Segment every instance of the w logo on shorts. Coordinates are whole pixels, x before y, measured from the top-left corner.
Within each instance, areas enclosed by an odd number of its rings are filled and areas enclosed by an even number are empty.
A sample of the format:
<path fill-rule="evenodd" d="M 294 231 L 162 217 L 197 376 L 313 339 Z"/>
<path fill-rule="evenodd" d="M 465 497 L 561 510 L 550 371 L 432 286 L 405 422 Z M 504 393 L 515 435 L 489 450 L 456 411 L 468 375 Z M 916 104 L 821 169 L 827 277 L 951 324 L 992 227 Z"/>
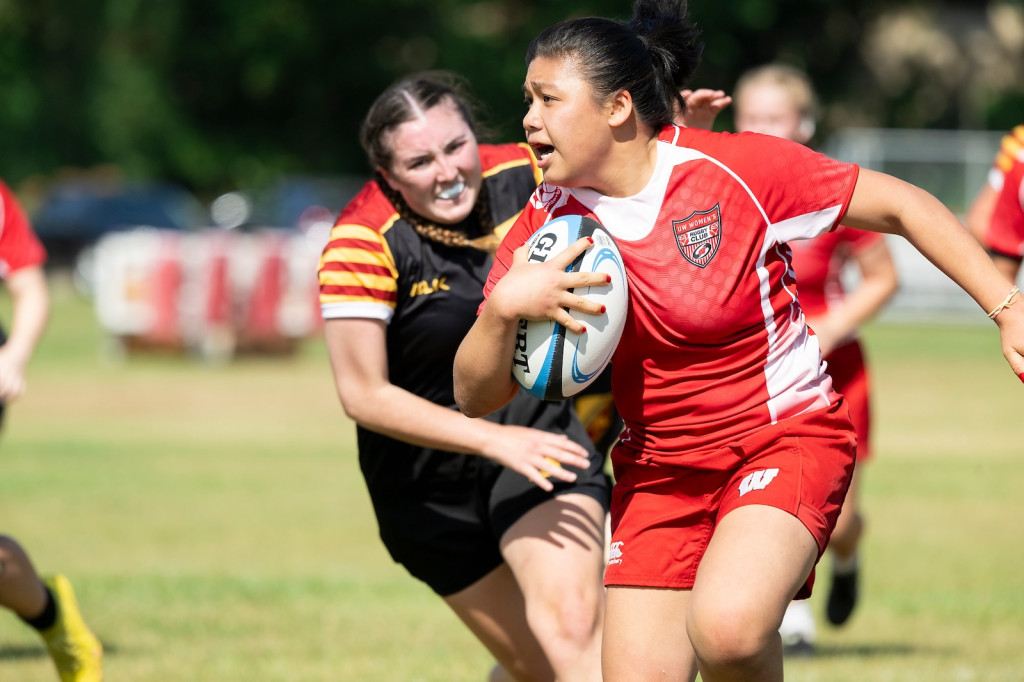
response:
<path fill-rule="evenodd" d="M 753 490 L 763 490 L 776 476 L 779 472 L 779 468 L 772 468 L 753 472 L 745 477 L 739 485 L 739 494 L 741 496 Z"/>

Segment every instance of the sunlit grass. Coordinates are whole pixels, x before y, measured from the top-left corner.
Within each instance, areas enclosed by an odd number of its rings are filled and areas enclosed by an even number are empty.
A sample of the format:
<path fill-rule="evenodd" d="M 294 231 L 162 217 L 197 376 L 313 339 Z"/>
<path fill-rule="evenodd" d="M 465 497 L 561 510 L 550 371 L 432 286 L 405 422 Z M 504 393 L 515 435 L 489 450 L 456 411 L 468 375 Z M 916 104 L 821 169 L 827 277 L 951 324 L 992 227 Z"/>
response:
<path fill-rule="evenodd" d="M 31 369 L 29 394 L 11 409 L 0 452 L 0 531 L 20 539 L 43 571 L 62 571 L 72 578 L 88 620 L 108 647 L 108 679 L 136 682 L 199 681 L 377 681 L 474 682 L 485 679 L 491 660 L 440 601 L 391 562 L 380 542 L 355 458 L 353 429 L 338 406 L 322 344 L 313 341 L 294 359 L 246 359 L 227 366 L 206 366 L 184 357 L 147 355 L 116 364 L 100 352 L 102 338 L 87 304 L 63 289 L 55 293 L 54 321 Z M 837 631 L 819 621 L 820 656 L 787 661 L 787 679 L 801 681 L 889 680 L 898 681 L 1024 680 L 1024 544 L 1018 523 L 1024 516 L 1023 387 L 1001 360 L 994 326 L 875 326 L 866 335 L 877 393 L 875 459 L 864 469 L 863 491 L 869 526 L 864 549 L 864 600 L 848 626 Z M 50 682 L 56 678 L 36 636 L 9 613 L 0 613 L 0 681 Z M 814 608 L 820 613 L 828 576 L 827 564 L 820 569 Z"/>

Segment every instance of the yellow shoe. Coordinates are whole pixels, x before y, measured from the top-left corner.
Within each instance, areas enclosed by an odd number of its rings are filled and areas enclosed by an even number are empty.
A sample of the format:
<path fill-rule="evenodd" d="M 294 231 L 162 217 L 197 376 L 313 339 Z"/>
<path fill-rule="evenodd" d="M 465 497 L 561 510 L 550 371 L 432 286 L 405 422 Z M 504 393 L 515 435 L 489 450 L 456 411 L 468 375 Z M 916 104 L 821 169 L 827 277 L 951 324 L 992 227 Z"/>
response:
<path fill-rule="evenodd" d="M 56 608 L 56 622 L 41 634 L 57 669 L 62 682 L 100 682 L 102 678 L 102 647 L 99 641 L 86 625 L 80 613 L 71 583 L 62 574 L 42 580 L 53 596 Z"/>

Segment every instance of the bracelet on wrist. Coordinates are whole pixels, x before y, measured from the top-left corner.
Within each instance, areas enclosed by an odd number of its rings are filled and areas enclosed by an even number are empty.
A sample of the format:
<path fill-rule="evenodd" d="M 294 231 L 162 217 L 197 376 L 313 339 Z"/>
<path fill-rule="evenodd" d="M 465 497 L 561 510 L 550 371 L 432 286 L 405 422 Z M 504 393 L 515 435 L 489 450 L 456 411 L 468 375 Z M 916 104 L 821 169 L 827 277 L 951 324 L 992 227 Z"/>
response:
<path fill-rule="evenodd" d="M 989 318 L 994 320 L 997 315 L 1005 309 L 1011 306 L 1015 302 L 1014 299 L 1020 292 L 1019 287 L 1014 286 L 1006 298 L 988 314 Z"/>

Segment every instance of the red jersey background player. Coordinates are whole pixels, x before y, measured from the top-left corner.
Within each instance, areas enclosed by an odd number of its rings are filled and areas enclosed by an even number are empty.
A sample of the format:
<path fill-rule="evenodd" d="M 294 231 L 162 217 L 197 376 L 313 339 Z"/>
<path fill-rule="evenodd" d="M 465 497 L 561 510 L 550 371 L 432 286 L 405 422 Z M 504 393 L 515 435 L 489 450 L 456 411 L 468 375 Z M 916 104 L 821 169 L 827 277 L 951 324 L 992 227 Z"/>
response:
<path fill-rule="evenodd" d="M 857 435 L 857 467 L 829 545 L 832 555 L 832 579 L 825 612 L 831 624 L 840 625 L 847 621 L 857 601 L 859 559 L 857 550 L 864 526 L 859 493 L 859 467 L 870 455 L 870 380 L 862 346 L 857 337 L 858 327 L 877 314 L 899 286 L 896 269 L 882 234 L 841 227 L 813 239 L 791 242 L 792 264 L 796 273 L 800 304 L 821 348 L 826 370 L 833 380 L 834 389 L 845 397 Z M 816 98 L 809 78 L 803 72 L 783 64 L 769 64 L 746 72 L 737 83 L 734 95 L 736 130 L 769 134 L 803 144 L 810 143 L 815 130 Z M 781 629 L 784 646 L 795 653 L 811 652 L 816 637 L 814 619 L 806 601 L 795 601 L 788 607 Z M 858 269 L 861 281 L 851 293 L 844 290 L 841 274 L 850 263 Z"/>
<path fill-rule="evenodd" d="M 85 624 L 79 612 L 73 589 L 66 577 L 58 575 L 41 579 L 25 550 L 12 537 L 0 535 L 0 605 L 11 610 L 41 634 L 63 682 L 98 682 L 102 677 L 101 663 L 102 645 Z M 11 296 L 13 313 L 8 335 L 0 335 L 0 422 L 6 404 L 18 398 L 25 390 L 25 368 L 35 349 L 46 323 L 49 310 L 48 290 L 43 270 L 45 252 L 30 226 L 26 214 L 10 189 L 0 181 L 0 273 Z"/>

